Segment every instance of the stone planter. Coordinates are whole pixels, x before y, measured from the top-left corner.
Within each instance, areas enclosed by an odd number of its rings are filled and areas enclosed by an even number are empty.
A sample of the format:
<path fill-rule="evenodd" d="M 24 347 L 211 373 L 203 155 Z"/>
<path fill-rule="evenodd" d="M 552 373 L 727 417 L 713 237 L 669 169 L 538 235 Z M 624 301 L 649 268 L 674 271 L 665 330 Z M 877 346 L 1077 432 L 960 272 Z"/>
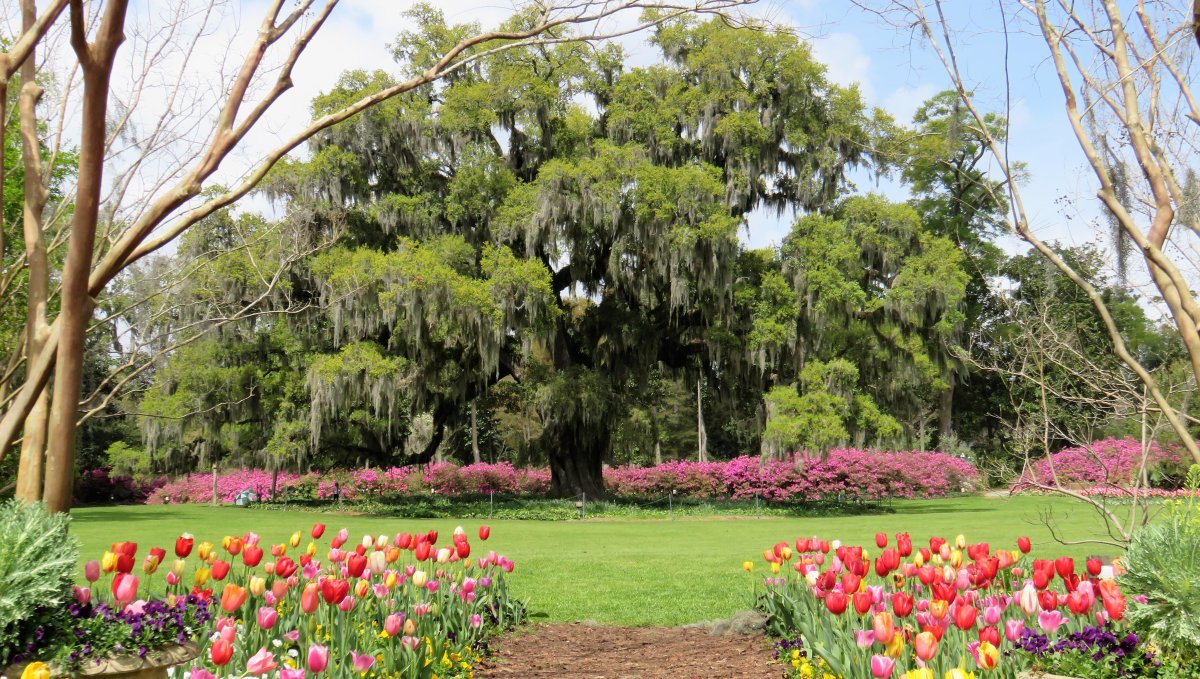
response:
<path fill-rule="evenodd" d="M 149 651 L 145 657 L 140 657 L 135 654 L 124 654 L 86 663 L 77 676 L 111 679 L 166 679 L 168 669 L 190 661 L 198 656 L 198 648 L 192 641 L 182 645 L 172 645 Z M 20 679 L 26 664 L 8 667 L 3 673 L 4 679 Z"/>

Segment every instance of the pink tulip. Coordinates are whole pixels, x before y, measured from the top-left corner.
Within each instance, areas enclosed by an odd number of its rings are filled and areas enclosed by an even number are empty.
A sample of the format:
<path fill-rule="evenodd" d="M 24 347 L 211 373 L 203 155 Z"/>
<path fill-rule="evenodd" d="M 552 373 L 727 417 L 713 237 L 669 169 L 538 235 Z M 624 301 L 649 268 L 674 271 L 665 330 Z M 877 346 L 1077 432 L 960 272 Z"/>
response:
<path fill-rule="evenodd" d="M 257 614 L 257 618 L 258 626 L 263 629 L 270 629 L 274 627 L 277 621 L 278 611 L 272 607 L 259 607 Z"/>
<path fill-rule="evenodd" d="M 473 614 L 470 618 L 470 626 L 473 628 L 477 628 L 481 627 L 482 623 L 482 618 L 480 614 Z"/>
<path fill-rule="evenodd" d="M 180 580 L 178 576 L 172 571 L 167 571 L 166 578 L 167 584 L 173 586 L 178 584 Z"/>
<path fill-rule="evenodd" d="M 318 674 L 324 671 L 328 665 L 329 655 L 329 651 L 327 647 L 315 644 L 311 644 L 307 654 L 307 661 L 308 669 L 314 673 Z"/>
<path fill-rule="evenodd" d="M 273 654 L 264 647 L 248 660 L 246 668 L 249 674 L 260 675 L 267 674 L 277 667 Z"/>
<path fill-rule="evenodd" d="M 1067 620 L 1059 610 L 1052 611 L 1044 611 L 1039 614 L 1038 621 L 1040 627 L 1049 634 L 1053 634 Z"/>
<path fill-rule="evenodd" d="M 100 563 L 96 560 L 90 560 L 85 565 L 85 578 L 90 582 L 94 582 L 98 580 L 100 575 Z"/>
<path fill-rule="evenodd" d="M 863 648 L 870 646 L 875 642 L 875 634 L 873 630 L 855 630 L 855 634 L 857 646 Z"/>
<path fill-rule="evenodd" d="M 114 597 L 118 603 L 127 603 L 132 601 L 136 596 L 139 584 L 138 578 L 130 573 L 118 573 L 113 581 L 112 588 Z"/>
<path fill-rule="evenodd" d="M 394 613 L 387 616 L 384 623 L 384 629 L 390 638 L 397 636 L 401 629 L 404 619 L 404 615 Z"/>
<path fill-rule="evenodd" d="M 349 612 L 353 610 L 355 606 L 356 602 L 355 597 L 351 596 L 346 596 L 338 605 L 339 609 L 345 612 Z"/>
<path fill-rule="evenodd" d="M 73 586 L 73 591 L 74 597 L 78 604 L 82 605 L 86 605 L 90 602 L 91 592 L 90 588 L 86 587 Z"/>
<path fill-rule="evenodd" d="M 215 679 L 215 676 L 210 672 L 202 668 L 195 668 L 190 671 L 190 679 Z"/>
<path fill-rule="evenodd" d="M 991 605 L 984 608 L 983 614 L 984 620 L 987 625 L 996 625 L 1001 620 L 1002 610 L 999 606 Z"/>
<path fill-rule="evenodd" d="M 895 660 L 887 656 L 877 654 L 872 656 L 871 661 L 871 669 L 872 675 L 878 679 L 886 679 L 892 676 Z"/>
<path fill-rule="evenodd" d="M 305 670 L 302 668 L 292 669 L 284 668 L 280 670 L 279 675 L 280 679 L 304 679 L 305 675 Z"/>
<path fill-rule="evenodd" d="M 359 654 L 355 651 L 351 651 L 353 667 L 356 672 L 365 672 L 371 668 L 375 662 L 375 656 L 371 654 Z"/>
<path fill-rule="evenodd" d="M 1005 622 L 1005 636 L 1009 641 L 1014 642 L 1018 641 L 1024 628 L 1024 622 L 1020 620 L 1009 620 Z"/>
<path fill-rule="evenodd" d="M 282 636 L 289 641 L 296 642 L 299 640 L 300 633 L 298 629 L 293 629 Z"/>

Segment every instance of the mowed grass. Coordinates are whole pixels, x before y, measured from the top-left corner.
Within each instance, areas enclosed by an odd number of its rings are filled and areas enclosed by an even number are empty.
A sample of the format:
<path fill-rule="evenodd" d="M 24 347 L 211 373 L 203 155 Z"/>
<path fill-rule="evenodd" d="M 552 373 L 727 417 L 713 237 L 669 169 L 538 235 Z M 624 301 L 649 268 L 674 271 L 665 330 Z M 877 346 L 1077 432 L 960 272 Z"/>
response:
<path fill-rule="evenodd" d="M 139 556 L 152 546 L 162 546 L 170 553 L 176 537 L 184 530 L 218 544 L 223 535 L 255 531 L 266 544 L 284 542 L 295 529 L 307 533 L 313 522 L 324 522 L 331 532 L 347 526 L 355 543 L 364 534 L 439 531 L 439 544 L 449 544 L 454 526 L 462 524 L 472 539 L 473 557 L 492 548 L 511 557 L 517 564 L 510 581 L 517 596 L 525 600 L 535 621 L 585 621 L 634 626 L 676 625 L 726 617 L 751 605 L 751 577 L 741 570 L 742 560 L 755 560 L 757 578 L 763 571 L 762 550 L 781 540 L 811 535 L 874 547 L 874 533 L 908 531 L 919 546 L 932 534 L 951 538 L 962 532 L 971 541 L 989 541 L 993 548 L 1014 547 L 1019 534 L 1033 537 L 1036 556 L 1068 555 L 1080 559 L 1095 553 L 1113 556 L 1113 548 L 1100 545 L 1056 545 L 1040 518 L 1050 511 L 1058 535 L 1070 541 L 1104 536 L 1094 511 L 1064 498 L 1030 497 L 1002 498 L 967 497 L 941 500 L 896 502 L 889 513 L 821 518 L 626 520 L 547 521 L 411 519 L 193 505 L 82 508 L 73 511 L 72 532 L 81 540 L 82 560 L 97 558 L 113 541 L 130 540 L 139 542 Z M 492 526 L 490 541 L 479 543 L 476 533 L 481 522 Z"/>

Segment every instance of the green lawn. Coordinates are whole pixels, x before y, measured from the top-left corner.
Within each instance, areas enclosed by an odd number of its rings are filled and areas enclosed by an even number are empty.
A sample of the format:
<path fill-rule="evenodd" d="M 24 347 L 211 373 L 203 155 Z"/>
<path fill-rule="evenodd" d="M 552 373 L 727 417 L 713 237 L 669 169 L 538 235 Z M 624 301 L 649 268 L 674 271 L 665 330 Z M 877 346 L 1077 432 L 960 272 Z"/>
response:
<path fill-rule="evenodd" d="M 1075 540 L 1099 535 L 1100 526 L 1090 509 L 1061 498 L 970 498 L 897 502 L 890 513 L 823 518 L 766 518 L 649 520 L 598 520 L 558 522 L 493 520 L 491 540 L 484 544 L 472 539 L 476 550 L 483 546 L 503 552 L 516 561 L 512 587 L 527 603 L 535 620 L 563 621 L 584 620 L 626 625 L 674 625 L 724 617 L 750 605 L 750 579 L 740 568 L 741 561 L 754 558 L 761 566 L 761 551 L 780 540 L 808 535 L 872 545 L 875 531 L 909 531 L 918 544 L 932 534 L 952 537 L 964 532 L 970 541 L 988 540 L 994 547 L 1014 545 L 1017 535 L 1029 534 L 1047 557 L 1065 554 L 1080 558 L 1093 553 L 1111 553 L 1113 548 L 1096 545 L 1061 547 L 1053 544 L 1038 516 L 1050 509 L 1060 535 Z M 371 534 L 438 530 L 446 544 L 455 525 L 461 522 L 473 538 L 481 520 L 405 519 L 194 505 L 87 508 L 73 510 L 72 530 L 82 543 L 82 560 L 96 558 L 113 541 L 138 541 L 141 555 L 152 545 L 170 549 L 180 531 L 191 531 L 199 540 L 218 542 L 223 535 L 257 531 L 265 543 L 282 542 L 297 528 L 306 531 L 316 520 L 326 523 L 332 532 L 343 525 L 351 530 L 352 539 Z"/>

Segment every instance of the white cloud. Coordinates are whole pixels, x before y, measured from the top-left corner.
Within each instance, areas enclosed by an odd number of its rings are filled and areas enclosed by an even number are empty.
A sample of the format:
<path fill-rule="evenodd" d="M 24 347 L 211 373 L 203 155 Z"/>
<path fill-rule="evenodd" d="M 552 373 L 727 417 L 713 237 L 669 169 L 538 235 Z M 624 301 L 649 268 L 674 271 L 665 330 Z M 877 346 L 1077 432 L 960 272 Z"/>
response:
<path fill-rule="evenodd" d="M 874 89 L 870 80 L 871 66 L 871 58 L 859 38 L 854 34 L 843 32 L 835 32 L 811 40 L 815 58 L 828 68 L 827 74 L 831 81 L 844 86 L 859 83 L 863 96 L 872 101 Z"/>
<path fill-rule="evenodd" d="M 882 103 L 883 108 L 893 115 L 896 121 L 907 124 L 911 121 L 916 111 L 925 101 L 938 92 L 939 88 L 929 83 L 923 83 L 912 87 L 900 87 L 893 90 L 886 96 Z"/>

